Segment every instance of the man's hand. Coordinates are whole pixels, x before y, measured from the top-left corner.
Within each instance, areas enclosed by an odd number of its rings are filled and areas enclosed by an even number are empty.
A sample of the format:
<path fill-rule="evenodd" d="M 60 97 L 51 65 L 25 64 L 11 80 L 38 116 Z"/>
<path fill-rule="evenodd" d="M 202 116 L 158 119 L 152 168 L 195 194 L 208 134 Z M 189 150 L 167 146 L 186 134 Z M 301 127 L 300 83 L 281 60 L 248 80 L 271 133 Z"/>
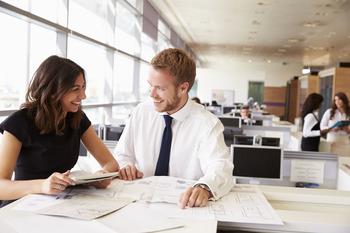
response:
<path fill-rule="evenodd" d="M 186 190 L 182 195 L 181 193 L 180 202 L 180 206 L 183 210 L 186 206 L 191 207 L 205 207 L 207 204 L 209 199 L 212 195 L 210 192 L 205 189 L 201 187 L 197 186 L 198 187 L 191 187 Z"/>
<path fill-rule="evenodd" d="M 127 165 L 119 170 L 119 173 L 120 179 L 127 180 L 133 180 L 138 179 L 143 177 L 143 173 L 137 169 L 134 165 Z"/>

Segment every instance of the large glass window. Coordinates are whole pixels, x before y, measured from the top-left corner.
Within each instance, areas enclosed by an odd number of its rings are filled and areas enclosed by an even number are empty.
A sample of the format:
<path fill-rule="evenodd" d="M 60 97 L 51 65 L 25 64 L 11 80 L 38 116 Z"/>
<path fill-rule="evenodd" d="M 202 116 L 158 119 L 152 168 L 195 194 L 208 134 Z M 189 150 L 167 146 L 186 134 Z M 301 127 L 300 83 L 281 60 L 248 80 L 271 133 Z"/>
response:
<path fill-rule="evenodd" d="M 8 15 L 0 12 L 0 26 L 1 30 L 0 43 L 0 62 L 1 66 L 0 73 L 0 109 L 17 109 L 24 99 L 28 69 L 27 63 L 28 51 L 27 47 L 28 37 L 28 23 Z"/>
<path fill-rule="evenodd" d="M 36 24 L 31 24 L 30 27 L 31 28 L 30 33 L 31 38 L 30 41 L 30 56 L 29 77 L 32 77 L 34 73 L 40 64 L 48 57 L 56 54 L 56 47 L 57 34 L 56 32 L 40 26 L 34 25 Z"/>
<path fill-rule="evenodd" d="M 116 47 L 121 50 L 134 55 L 139 55 L 141 50 L 140 42 L 141 32 L 140 26 L 139 17 L 133 13 L 124 6 L 124 4 L 117 2 L 116 37 Z"/>
<path fill-rule="evenodd" d="M 119 101 L 135 101 L 135 96 L 133 92 L 134 70 L 135 65 L 135 61 L 134 59 L 122 54 L 116 54 L 115 59 L 115 73 L 113 81 L 113 100 L 114 102 Z"/>
<path fill-rule="evenodd" d="M 83 34 L 105 43 L 113 45 L 114 41 L 114 37 L 115 7 L 115 1 L 111 0 L 69 0 L 69 28 Z"/>
<path fill-rule="evenodd" d="M 141 40 L 142 38 L 141 56 L 141 58 L 147 61 L 151 61 L 151 59 L 155 56 L 157 49 L 156 42 L 150 38 L 150 37 L 143 33 L 142 32 Z"/>
<path fill-rule="evenodd" d="M 150 88 L 148 81 L 147 83 L 149 72 L 150 66 L 146 63 L 142 62 L 140 68 L 140 85 L 139 90 L 140 96 L 140 100 L 144 100 L 148 98 L 149 96 L 149 86 Z"/>
<path fill-rule="evenodd" d="M 49 0 L 51 1 L 43 0 L 32 0 L 30 1 L 30 5 L 31 11 L 32 13 L 56 23 L 66 26 L 67 24 L 67 15 L 66 17 L 67 11 L 65 4 L 64 6 L 64 1 L 60 0 Z"/>
<path fill-rule="evenodd" d="M 86 94 L 87 98 L 84 101 L 85 104 L 110 103 L 111 101 L 111 89 L 107 87 L 111 83 L 112 75 L 112 68 L 109 59 L 107 55 L 107 51 L 103 48 L 95 45 L 91 43 L 78 39 L 74 37 L 68 37 L 68 52 L 67 57 L 75 62 L 81 66 L 85 70 L 87 83 L 86 90 Z"/>

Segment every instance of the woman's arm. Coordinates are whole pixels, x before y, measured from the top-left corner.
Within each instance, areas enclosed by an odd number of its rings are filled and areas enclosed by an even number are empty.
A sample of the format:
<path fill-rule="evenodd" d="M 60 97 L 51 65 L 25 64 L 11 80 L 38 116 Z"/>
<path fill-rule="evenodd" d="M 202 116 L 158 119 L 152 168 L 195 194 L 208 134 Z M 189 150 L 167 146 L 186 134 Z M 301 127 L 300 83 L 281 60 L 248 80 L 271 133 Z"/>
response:
<path fill-rule="evenodd" d="M 318 123 L 313 114 L 307 114 L 304 119 L 303 134 L 304 137 L 311 137 L 320 136 L 320 130 L 312 130 L 313 127 Z"/>
<path fill-rule="evenodd" d="M 19 181 L 15 181 L 11 180 L 12 176 L 22 145 L 22 144 L 15 136 L 8 132 L 4 131 L 0 146 L 0 200 L 12 200 L 20 198 L 28 194 L 35 193 L 55 194 L 60 192 L 64 190 L 66 186 L 74 184 L 72 180 L 68 178 L 68 174 L 53 173 L 49 178 L 45 179 L 31 180 Z"/>
<path fill-rule="evenodd" d="M 83 133 L 82 138 L 83 143 L 87 149 L 95 158 L 99 163 L 103 169 L 104 170 L 108 172 L 114 172 L 119 170 L 119 165 L 111 153 L 101 140 L 96 134 L 91 125 L 87 130 Z"/>
<path fill-rule="evenodd" d="M 330 109 L 326 110 L 326 111 L 322 117 L 320 124 L 320 129 L 322 130 L 327 129 L 331 126 L 327 125 L 329 124 L 330 114 Z"/>

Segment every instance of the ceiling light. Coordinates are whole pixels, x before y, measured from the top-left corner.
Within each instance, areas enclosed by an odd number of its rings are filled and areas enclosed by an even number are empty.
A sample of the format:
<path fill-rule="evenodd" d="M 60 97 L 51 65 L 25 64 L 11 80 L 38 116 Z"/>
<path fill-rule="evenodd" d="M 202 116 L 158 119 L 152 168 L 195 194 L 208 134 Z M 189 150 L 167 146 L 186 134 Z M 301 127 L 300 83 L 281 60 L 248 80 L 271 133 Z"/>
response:
<path fill-rule="evenodd" d="M 287 51 L 286 49 L 280 48 L 279 47 L 278 52 L 279 52 L 283 53 Z"/>
<path fill-rule="evenodd" d="M 301 41 L 301 39 L 295 38 L 289 38 L 287 41 L 290 43 L 296 43 Z"/>
<path fill-rule="evenodd" d="M 318 21 L 313 21 L 315 22 L 307 22 L 303 23 L 303 25 L 304 27 L 313 28 L 320 26 L 322 24 Z"/>
<path fill-rule="evenodd" d="M 305 74 L 303 75 L 308 74 L 311 72 L 311 71 L 309 67 L 307 68 L 304 67 L 302 70 L 302 74 Z"/>
<path fill-rule="evenodd" d="M 292 46 L 288 44 L 283 45 L 282 47 L 286 48 L 290 48 Z"/>
<path fill-rule="evenodd" d="M 252 63 L 252 60 L 250 59 L 247 61 L 250 63 Z"/>
<path fill-rule="evenodd" d="M 243 47 L 243 50 L 246 51 L 252 51 L 252 47 Z"/>
<path fill-rule="evenodd" d="M 271 63 L 271 60 L 267 60 L 267 63 Z"/>

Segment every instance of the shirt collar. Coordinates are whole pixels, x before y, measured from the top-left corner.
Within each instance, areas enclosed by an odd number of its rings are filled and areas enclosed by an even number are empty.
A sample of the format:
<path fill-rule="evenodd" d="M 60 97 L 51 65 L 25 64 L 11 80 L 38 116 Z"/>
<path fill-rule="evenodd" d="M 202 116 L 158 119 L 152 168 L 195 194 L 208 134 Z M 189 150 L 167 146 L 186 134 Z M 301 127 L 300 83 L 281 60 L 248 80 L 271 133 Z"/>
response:
<path fill-rule="evenodd" d="M 192 102 L 188 97 L 186 104 L 185 104 L 181 109 L 174 113 L 170 115 L 173 118 L 178 121 L 184 121 L 190 113 Z M 162 115 L 167 115 L 166 111 L 159 114 Z"/>

